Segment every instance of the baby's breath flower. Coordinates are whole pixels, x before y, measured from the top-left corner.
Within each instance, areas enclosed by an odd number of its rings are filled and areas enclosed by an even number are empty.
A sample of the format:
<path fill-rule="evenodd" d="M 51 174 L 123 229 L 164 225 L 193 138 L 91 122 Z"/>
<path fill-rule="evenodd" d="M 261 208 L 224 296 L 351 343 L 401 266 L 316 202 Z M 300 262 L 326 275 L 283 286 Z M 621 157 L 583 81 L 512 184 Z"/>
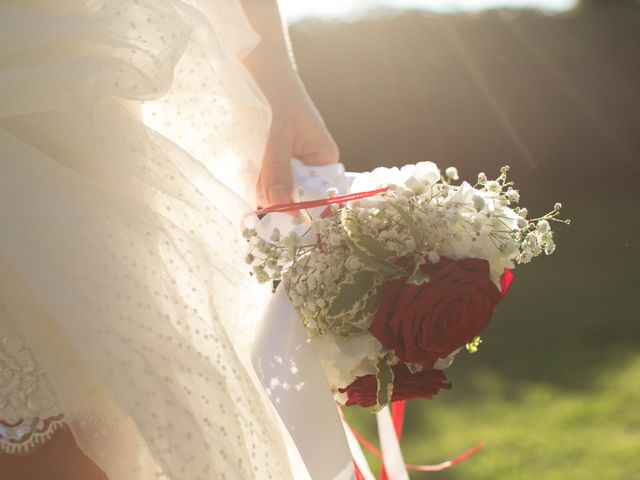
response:
<path fill-rule="evenodd" d="M 548 221 L 543 219 L 539 221 L 538 220 L 537 226 L 536 228 L 539 233 L 543 234 L 549 231 L 550 227 Z"/>
<path fill-rule="evenodd" d="M 270 257 L 265 263 L 265 267 L 269 269 L 270 270 L 275 270 L 278 266 L 277 261 L 272 257 Z"/>
<path fill-rule="evenodd" d="M 307 288 L 306 284 L 302 282 L 298 282 L 295 286 L 295 290 L 298 294 L 303 295 L 305 295 L 307 292 Z"/>
<path fill-rule="evenodd" d="M 405 185 L 416 195 L 420 195 L 426 191 L 426 187 L 424 183 L 414 177 L 410 177 L 405 181 Z"/>
<path fill-rule="evenodd" d="M 347 259 L 346 264 L 347 268 L 352 271 L 355 271 L 361 268 L 362 264 L 360 260 L 354 255 L 350 255 Z"/>
<path fill-rule="evenodd" d="M 509 189 L 506 194 L 509 201 L 516 203 L 518 203 L 520 199 L 520 196 L 518 191 L 514 189 L 509 188 Z"/>
<path fill-rule="evenodd" d="M 483 185 L 488 182 L 486 174 L 483 172 L 482 172 L 478 174 L 477 183 L 481 185 Z"/>
<path fill-rule="evenodd" d="M 309 276 L 307 280 L 307 287 L 309 291 L 312 291 L 316 289 L 317 287 L 317 282 L 316 277 L 312 275 L 313 276 Z"/>
<path fill-rule="evenodd" d="M 479 211 L 485 208 L 486 204 L 486 202 L 483 196 L 479 194 L 474 194 L 472 198 L 473 203 L 476 210 Z"/>
<path fill-rule="evenodd" d="M 292 232 L 285 238 L 283 242 L 282 242 L 285 247 L 290 248 L 295 248 L 299 246 L 300 246 L 300 237 L 294 232 Z"/>
<path fill-rule="evenodd" d="M 324 223 L 322 219 L 317 219 L 312 221 L 311 226 L 310 226 L 312 231 L 316 233 L 320 233 L 323 229 L 324 227 Z"/>
<path fill-rule="evenodd" d="M 516 262 L 518 263 L 525 264 L 530 262 L 532 258 L 532 253 L 528 250 L 524 250 L 520 252 L 516 258 Z"/>
<path fill-rule="evenodd" d="M 329 244 L 334 247 L 340 246 L 342 242 L 342 238 L 339 234 L 335 233 L 333 233 L 329 235 L 328 240 Z"/>
<path fill-rule="evenodd" d="M 271 246 L 268 242 L 263 239 L 259 239 L 257 244 L 256 247 L 259 252 L 264 254 L 268 254 Z"/>
<path fill-rule="evenodd" d="M 427 253 L 427 257 L 430 262 L 435 264 L 436 262 L 437 264 L 440 260 L 440 256 L 437 252 L 432 250 Z"/>
<path fill-rule="evenodd" d="M 254 272 L 259 283 L 265 283 L 269 281 L 270 280 L 269 276 L 263 267 L 259 266 L 254 267 Z"/>
<path fill-rule="evenodd" d="M 545 246 L 545 253 L 546 255 L 550 255 L 554 253 L 556 247 L 554 241 L 552 240 L 548 242 L 547 242 Z"/>
<path fill-rule="evenodd" d="M 447 168 L 446 167 L 445 173 L 446 177 L 450 180 L 451 180 L 455 181 L 459 179 L 459 177 L 457 168 L 451 166 Z"/>
<path fill-rule="evenodd" d="M 294 291 L 290 290 L 287 292 L 292 303 L 296 308 L 301 306 L 304 302 L 303 298 Z"/>
<path fill-rule="evenodd" d="M 490 180 L 492 181 L 487 181 L 485 185 L 486 190 L 493 193 L 497 193 L 501 192 L 502 188 L 502 187 L 499 182 L 498 182 L 494 180 Z"/>
<path fill-rule="evenodd" d="M 256 246 L 260 243 L 261 239 L 256 235 L 254 235 L 249 237 L 248 242 L 250 246 Z"/>

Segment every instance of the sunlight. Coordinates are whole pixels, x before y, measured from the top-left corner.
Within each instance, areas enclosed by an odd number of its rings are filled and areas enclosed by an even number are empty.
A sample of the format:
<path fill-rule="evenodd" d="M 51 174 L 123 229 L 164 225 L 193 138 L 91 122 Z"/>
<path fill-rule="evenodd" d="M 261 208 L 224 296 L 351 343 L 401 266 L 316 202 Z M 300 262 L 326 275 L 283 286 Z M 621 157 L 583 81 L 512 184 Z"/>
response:
<path fill-rule="evenodd" d="M 533 8 L 548 12 L 560 12 L 569 10 L 577 6 L 578 0 L 323 0 L 322 2 L 306 0 L 279 0 L 281 11 L 286 21 L 291 22 L 311 17 L 318 17 L 333 18 L 359 16 L 371 9 L 380 8 L 386 8 L 395 10 L 410 9 L 418 9 L 435 12 L 447 12 L 466 11 L 471 12 L 494 8 Z"/>

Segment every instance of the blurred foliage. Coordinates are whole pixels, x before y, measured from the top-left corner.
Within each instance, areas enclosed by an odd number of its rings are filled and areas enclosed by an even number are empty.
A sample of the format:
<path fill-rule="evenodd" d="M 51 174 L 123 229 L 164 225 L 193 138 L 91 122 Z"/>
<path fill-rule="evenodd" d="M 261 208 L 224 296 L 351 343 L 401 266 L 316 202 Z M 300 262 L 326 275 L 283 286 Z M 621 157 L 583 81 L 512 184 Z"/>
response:
<path fill-rule="evenodd" d="M 631 6 L 636 7 L 640 6 L 640 0 L 579 0 L 579 8 L 605 7 L 611 7 L 615 8 L 623 4 Z"/>
<path fill-rule="evenodd" d="M 426 160 L 443 165 L 456 164 L 464 177 L 482 170 L 495 173 L 502 164 L 510 163 L 517 179 L 537 189 L 551 182 L 578 194 L 588 192 L 588 181 L 610 182 L 611 187 L 627 180 L 637 185 L 640 179 L 640 9 L 620 4 L 618 8 L 600 9 L 587 8 L 554 17 L 530 11 L 499 10 L 476 14 L 448 15 L 426 15 L 418 12 L 389 16 L 377 16 L 359 23 L 304 22 L 292 28 L 292 39 L 301 74 L 341 148 L 343 161 L 354 170 Z"/>
<path fill-rule="evenodd" d="M 462 354 L 447 373 L 455 387 L 430 401 L 410 401 L 403 444 L 407 462 L 435 463 L 448 459 L 483 441 L 487 447 L 471 459 L 449 471 L 429 474 L 412 474 L 412 478 L 495 480 L 615 480 L 636 478 L 640 459 L 640 301 L 638 275 L 640 268 L 640 30 L 640 6 L 622 1 L 592 0 L 573 12 L 553 17 L 533 12 L 496 11 L 472 15 L 427 15 L 415 13 L 376 17 L 357 23 L 304 22 L 291 29 L 301 73 L 343 152 L 343 160 L 352 171 L 425 160 L 434 160 L 442 167 L 455 163 L 462 177 L 473 179 L 480 169 L 495 175 L 500 165 L 508 163 L 521 189 L 522 201 L 533 213 L 545 211 L 560 200 L 573 225 L 557 227 L 558 253 L 517 270 L 515 283 L 497 313 L 477 355 Z M 347 416 L 372 440 L 376 421 L 366 412 L 348 408 Z M 603 2 L 611 8 L 590 5 Z"/>

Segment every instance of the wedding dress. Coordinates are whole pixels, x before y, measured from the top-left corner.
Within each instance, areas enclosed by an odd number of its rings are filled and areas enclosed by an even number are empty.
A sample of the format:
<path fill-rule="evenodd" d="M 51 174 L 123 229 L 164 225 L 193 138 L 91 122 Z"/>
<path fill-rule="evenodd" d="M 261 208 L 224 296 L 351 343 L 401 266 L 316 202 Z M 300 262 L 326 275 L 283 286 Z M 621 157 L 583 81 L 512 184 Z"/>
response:
<path fill-rule="evenodd" d="M 62 423 L 70 427 L 80 447 L 113 480 L 167 478 L 172 480 L 239 479 L 286 479 L 291 477 L 281 434 L 268 403 L 251 373 L 249 354 L 251 335 L 268 293 L 247 275 L 239 221 L 253 206 L 256 174 L 268 132 L 270 113 L 266 102 L 239 61 L 258 41 L 236 0 L 4 0 L 0 6 L 0 452 L 26 452 L 45 442 Z"/>

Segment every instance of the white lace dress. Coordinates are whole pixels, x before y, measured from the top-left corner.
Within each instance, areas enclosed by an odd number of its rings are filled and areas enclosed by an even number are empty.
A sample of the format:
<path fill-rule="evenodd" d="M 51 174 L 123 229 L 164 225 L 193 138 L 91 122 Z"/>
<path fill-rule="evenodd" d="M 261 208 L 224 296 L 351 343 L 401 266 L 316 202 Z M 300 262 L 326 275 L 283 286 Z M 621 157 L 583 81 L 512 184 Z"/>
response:
<path fill-rule="evenodd" d="M 257 40 L 236 0 L 4 0 L 0 5 L 0 452 L 26 452 L 45 441 L 63 422 L 70 427 L 79 445 L 113 480 L 164 478 L 175 480 L 236 479 L 286 479 L 291 477 L 281 435 L 269 406 L 255 382 L 249 362 L 249 344 L 268 292 L 258 288 L 246 273 L 239 220 L 252 206 L 257 168 L 267 136 L 270 114 L 265 101 L 239 60 Z"/>
<path fill-rule="evenodd" d="M 0 453 L 27 453 L 51 438 L 54 432 L 64 424 L 64 415 L 56 399 L 55 394 L 44 371 L 37 363 L 32 353 L 10 325 L 8 313 L 3 301 L 0 305 L 0 375 Z"/>

